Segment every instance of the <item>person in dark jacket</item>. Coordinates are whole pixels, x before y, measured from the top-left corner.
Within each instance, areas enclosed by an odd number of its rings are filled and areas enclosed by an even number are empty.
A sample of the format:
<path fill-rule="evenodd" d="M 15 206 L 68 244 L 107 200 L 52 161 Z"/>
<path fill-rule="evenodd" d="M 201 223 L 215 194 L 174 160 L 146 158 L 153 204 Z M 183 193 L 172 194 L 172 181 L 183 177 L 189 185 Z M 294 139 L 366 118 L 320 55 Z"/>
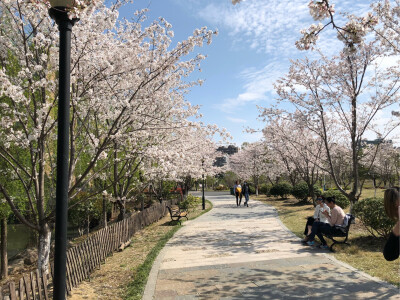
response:
<path fill-rule="evenodd" d="M 386 260 L 391 261 L 395 260 L 399 258 L 400 250 L 399 246 L 400 242 L 400 223 L 399 219 L 400 201 L 399 187 L 389 188 L 389 189 L 385 190 L 384 197 L 384 203 L 385 211 L 389 218 L 397 222 L 390 234 L 389 238 L 386 243 L 383 250 L 383 254 Z"/>
<path fill-rule="evenodd" d="M 245 198 L 244 206 L 247 206 L 248 208 L 249 194 L 250 190 L 249 185 L 247 182 L 248 181 L 244 181 L 242 188 L 242 192 Z"/>

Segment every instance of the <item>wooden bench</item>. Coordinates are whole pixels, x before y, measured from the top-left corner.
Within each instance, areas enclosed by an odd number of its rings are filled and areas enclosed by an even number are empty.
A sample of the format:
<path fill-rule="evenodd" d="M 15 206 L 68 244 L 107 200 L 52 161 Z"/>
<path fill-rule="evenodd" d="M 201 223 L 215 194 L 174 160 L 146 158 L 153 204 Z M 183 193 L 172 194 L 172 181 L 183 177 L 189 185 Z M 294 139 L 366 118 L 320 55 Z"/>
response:
<path fill-rule="evenodd" d="M 167 208 L 168 210 L 172 221 L 179 222 L 180 225 L 181 223 L 181 218 L 186 218 L 188 221 L 188 211 L 185 209 L 181 209 L 178 207 L 177 206 L 171 207 L 167 205 Z"/>
<path fill-rule="evenodd" d="M 334 234 L 330 235 L 326 234 L 323 233 L 324 236 L 332 240 L 333 242 L 333 244 L 329 248 L 331 252 L 334 252 L 333 247 L 336 244 L 343 244 L 350 245 L 347 241 L 350 227 L 353 222 L 355 218 L 353 215 L 349 214 L 347 214 L 348 222 L 347 226 L 342 226 L 344 227 L 335 226 L 341 231 L 338 231 Z M 338 240 L 335 238 L 343 238 L 342 240 Z"/>

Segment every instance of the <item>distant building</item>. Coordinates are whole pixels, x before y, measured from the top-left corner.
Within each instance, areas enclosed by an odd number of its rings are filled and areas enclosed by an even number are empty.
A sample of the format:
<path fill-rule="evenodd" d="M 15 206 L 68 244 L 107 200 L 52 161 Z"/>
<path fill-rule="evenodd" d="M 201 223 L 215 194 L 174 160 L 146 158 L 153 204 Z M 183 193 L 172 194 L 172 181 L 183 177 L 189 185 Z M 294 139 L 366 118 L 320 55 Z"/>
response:
<path fill-rule="evenodd" d="M 222 152 L 223 154 L 223 156 L 217 157 L 214 163 L 214 166 L 221 167 L 222 167 L 227 164 L 229 157 L 229 156 L 234 154 L 238 152 L 238 147 L 233 145 L 228 145 L 230 146 L 222 146 L 217 149 L 218 152 Z"/>
<path fill-rule="evenodd" d="M 383 143 L 388 144 L 392 144 L 392 140 L 386 140 L 382 138 L 378 138 L 374 140 L 362 140 L 362 143 L 365 145 L 378 145 Z"/>
<path fill-rule="evenodd" d="M 224 156 L 220 157 L 216 157 L 215 161 L 214 161 L 213 165 L 219 167 L 224 167 L 222 166 L 226 165 L 227 161 L 227 158 Z"/>
<path fill-rule="evenodd" d="M 230 145 L 226 147 L 224 146 L 222 146 L 217 149 L 217 151 L 230 155 L 231 155 L 238 152 L 238 147 L 233 145 Z"/>

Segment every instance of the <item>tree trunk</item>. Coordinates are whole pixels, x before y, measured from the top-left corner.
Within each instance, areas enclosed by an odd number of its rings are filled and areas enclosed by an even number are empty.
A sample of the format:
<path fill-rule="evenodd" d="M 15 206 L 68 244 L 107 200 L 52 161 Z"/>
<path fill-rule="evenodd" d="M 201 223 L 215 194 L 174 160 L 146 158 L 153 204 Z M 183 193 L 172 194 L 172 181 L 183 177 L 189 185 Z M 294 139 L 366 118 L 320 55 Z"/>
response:
<path fill-rule="evenodd" d="M 124 220 L 126 212 L 125 207 L 126 204 L 124 200 L 123 202 L 121 199 L 120 203 L 118 203 L 120 210 L 120 212 L 118 216 L 118 221 L 120 221 Z"/>
<path fill-rule="evenodd" d="M 3 218 L 1 221 L 1 279 L 6 279 L 8 276 L 8 266 L 7 247 L 7 218 Z"/>
<path fill-rule="evenodd" d="M 46 222 L 42 227 L 39 233 L 39 238 L 38 259 L 38 270 L 42 273 L 42 269 L 46 274 L 48 273 L 49 265 L 50 246 L 51 240 L 51 231 L 49 226 Z"/>
<path fill-rule="evenodd" d="M 188 191 L 188 187 L 187 187 L 186 183 L 183 184 L 182 193 L 182 198 L 185 199 L 187 198 Z"/>
<path fill-rule="evenodd" d="M 105 195 L 103 195 L 103 205 L 102 210 L 104 211 L 102 211 L 103 227 L 106 228 L 107 226 L 107 200 Z"/>
<path fill-rule="evenodd" d="M 353 211 L 353 207 L 354 205 L 357 201 L 357 200 L 354 194 L 352 193 L 350 193 L 348 198 L 350 202 L 350 214 L 353 214 L 354 215 Z"/>
<path fill-rule="evenodd" d="M 317 205 L 316 200 L 314 189 L 314 185 L 312 184 L 307 183 L 308 187 L 308 193 L 312 200 L 314 208 Z"/>
<path fill-rule="evenodd" d="M 190 188 L 191 179 L 190 177 L 186 177 L 183 182 L 182 187 L 182 200 L 185 200 L 187 198 Z M 203 181 L 202 184 L 204 183 Z"/>
<path fill-rule="evenodd" d="M 90 216 L 88 212 L 87 217 L 87 237 L 89 237 L 90 227 Z"/>
<path fill-rule="evenodd" d="M 374 196 L 376 199 L 376 193 L 377 189 L 376 184 L 376 180 L 374 176 L 373 178 L 373 182 L 374 192 Z"/>

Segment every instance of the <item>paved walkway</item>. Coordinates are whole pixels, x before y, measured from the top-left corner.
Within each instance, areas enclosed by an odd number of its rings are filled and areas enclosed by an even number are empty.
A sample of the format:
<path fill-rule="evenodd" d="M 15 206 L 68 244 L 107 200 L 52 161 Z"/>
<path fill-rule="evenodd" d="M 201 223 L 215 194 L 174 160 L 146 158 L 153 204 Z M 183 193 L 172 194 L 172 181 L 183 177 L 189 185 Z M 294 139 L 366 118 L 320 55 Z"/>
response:
<path fill-rule="evenodd" d="M 301 245 L 299 238 L 294 235 L 279 221 L 276 211 L 271 207 L 256 201 L 250 201 L 249 207 L 236 207 L 234 197 L 224 193 L 207 193 L 206 198 L 212 202 L 214 207 L 210 212 L 194 220 L 185 222 L 183 226 L 167 244 L 154 263 L 146 288 L 143 300 L 158 299 L 352 299 L 400 299 L 399 290 L 351 267 L 338 261 L 327 251 Z"/>

